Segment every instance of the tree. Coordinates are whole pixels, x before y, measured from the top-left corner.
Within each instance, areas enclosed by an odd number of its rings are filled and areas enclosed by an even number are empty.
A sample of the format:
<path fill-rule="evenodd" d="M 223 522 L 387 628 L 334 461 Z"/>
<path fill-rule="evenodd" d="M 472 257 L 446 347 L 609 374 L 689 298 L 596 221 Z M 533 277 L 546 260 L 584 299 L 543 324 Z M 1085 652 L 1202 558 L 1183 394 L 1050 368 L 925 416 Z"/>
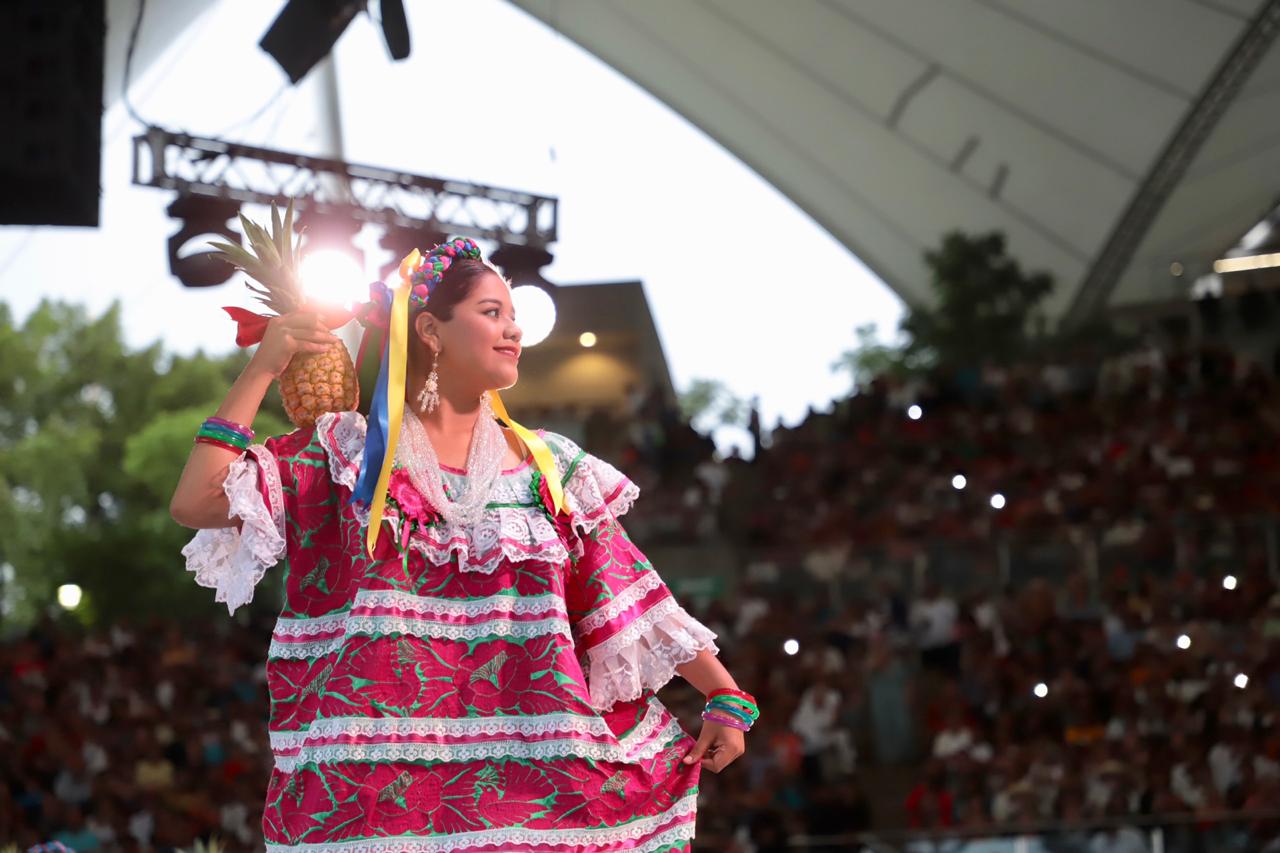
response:
<path fill-rule="evenodd" d="M 701 432 L 705 433 L 719 426 L 746 426 L 750 412 L 750 405 L 746 400 L 736 395 L 720 380 L 694 378 L 687 390 L 679 394 L 679 406 L 684 417 Z"/>
<path fill-rule="evenodd" d="M 972 236 L 956 231 L 946 234 L 939 249 L 925 252 L 934 297 L 930 305 L 910 305 L 899 327 L 905 341 L 902 345 L 882 344 L 876 337 L 874 327 L 858 327 L 856 345 L 832 365 L 834 370 L 849 370 L 856 384 L 873 375 L 915 372 L 939 367 L 950 368 L 975 366 L 988 359 L 1013 361 L 1051 343 L 1042 304 L 1054 289 L 1053 279 L 1048 273 L 1026 273 L 1006 254 L 1005 237 L 997 232 Z"/>
<path fill-rule="evenodd" d="M 0 564 L 9 564 L 12 578 L 0 599 L 9 602 L 11 620 L 26 621 L 52 601 L 55 588 L 62 583 L 80 584 L 96 618 L 155 612 L 195 612 L 213 605 L 209 591 L 196 587 L 185 572 L 179 549 L 192 534 L 168 518 L 167 504 L 201 420 L 212 413 L 249 358 L 243 351 L 224 356 L 167 357 L 158 343 L 133 352 L 122 341 L 119 303 L 92 319 L 82 307 L 45 300 L 19 328 L 8 306 L 0 303 Z M 276 413 L 280 403 L 268 400 L 254 426 L 260 437 L 288 430 Z"/>

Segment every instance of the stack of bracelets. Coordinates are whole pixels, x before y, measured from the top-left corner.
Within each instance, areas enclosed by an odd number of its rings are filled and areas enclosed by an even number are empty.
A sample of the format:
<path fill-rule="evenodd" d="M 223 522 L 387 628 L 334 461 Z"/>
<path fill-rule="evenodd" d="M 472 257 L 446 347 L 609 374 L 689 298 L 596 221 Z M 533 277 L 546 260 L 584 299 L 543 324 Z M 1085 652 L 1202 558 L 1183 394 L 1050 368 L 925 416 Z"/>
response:
<path fill-rule="evenodd" d="M 749 731 L 759 716 L 759 712 L 755 697 L 744 691 L 727 688 L 712 690 L 708 695 L 708 702 L 702 714 L 702 719 L 726 725 L 744 732 Z"/>
<path fill-rule="evenodd" d="M 238 453 L 243 452 L 254 438 L 254 432 L 248 427 L 217 417 L 212 417 L 205 420 L 194 439 L 195 443 L 211 444 Z"/>

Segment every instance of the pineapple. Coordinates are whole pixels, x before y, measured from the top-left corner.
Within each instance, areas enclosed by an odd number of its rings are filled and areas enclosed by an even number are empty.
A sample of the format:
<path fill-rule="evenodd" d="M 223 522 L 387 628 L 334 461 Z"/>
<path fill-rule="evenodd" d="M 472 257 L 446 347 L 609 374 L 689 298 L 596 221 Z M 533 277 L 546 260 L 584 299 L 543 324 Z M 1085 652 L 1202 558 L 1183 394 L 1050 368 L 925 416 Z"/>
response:
<path fill-rule="evenodd" d="M 300 240 L 293 241 L 293 203 L 291 199 L 282 222 L 276 205 L 272 203 L 272 229 L 270 233 L 241 214 L 240 219 L 253 252 L 247 251 L 239 245 L 223 242 L 211 242 L 221 258 L 244 272 L 263 287 L 245 283 L 257 299 L 279 316 L 303 308 L 323 309 L 308 304 L 297 276 Z M 301 428 L 311 427 L 321 413 L 356 409 L 359 397 L 358 382 L 354 365 L 345 345 L 335 340 L 324 352 L 296 354 L 280 378 L 280 390 L 287 416 L 294 425 Z"/>

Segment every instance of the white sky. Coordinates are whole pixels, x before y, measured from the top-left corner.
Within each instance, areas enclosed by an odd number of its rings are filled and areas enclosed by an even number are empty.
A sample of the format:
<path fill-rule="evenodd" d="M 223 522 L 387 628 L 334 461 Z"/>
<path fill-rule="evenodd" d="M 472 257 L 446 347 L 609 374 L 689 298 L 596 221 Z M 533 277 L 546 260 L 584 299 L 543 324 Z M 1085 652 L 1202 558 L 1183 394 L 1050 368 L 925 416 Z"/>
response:
<path fill-rule="evenodd" d="M 821 408 L 846 391 L 848 379 L 828 369 L 862 322 L 878 322 L 882 330 L 896 329 L 901 303 L 873 274 L 801 211 L 723 148 L 627 79 L 519 10 L 499 0 L 437 0 L 407 4 L 414 53 L 403 63 L 391 63 L 376 24 L 361 14 L 338 43 L 335 54 L 346 160 L 550 194 L 560 201 L 560 236 L 546 277 L 559 282 L 643 280 L 678 389 L 696 377 L 719 378 L 740 395 L 760 395 L 764 424 L 797 422 L 809 405 Z M 115 297 L 124 301 L 127 340 L 138 347 L 161 338 L 170 350 L 222 352 L 233 348 L 234 331 L 220 304 L 253 305 L 238 276 L 223 287 L 188 291 L 168 275 L 166 241 L 178 224 L 164 213 L 172 194 L 131 184 L 131 138 L 139 129 L 117 101 L 105 115 L 100 229 L 0 227 L 0 296 L 23 319 L 43 295 L 84 302 L 97 314 Z M 256 44 L 281 5 L 253 0 L 220 0 L 199 18 L 132 86 L 134 106 L 143 117 L 164 127 L 321 155 L 335 153 L 319 109 L 319 73 L 284 93 L 257 121 L 243 123 L 281 88 L 286 78 Z"/>

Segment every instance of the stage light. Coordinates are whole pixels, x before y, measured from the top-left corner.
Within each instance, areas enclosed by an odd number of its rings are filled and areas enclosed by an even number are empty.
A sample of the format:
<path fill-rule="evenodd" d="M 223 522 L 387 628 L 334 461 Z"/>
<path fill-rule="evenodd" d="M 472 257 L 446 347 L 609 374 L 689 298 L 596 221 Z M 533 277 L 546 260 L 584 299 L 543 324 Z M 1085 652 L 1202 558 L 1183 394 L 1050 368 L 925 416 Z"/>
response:
<path fill-rule="evenodd" d="M 1248 676 L 1242 673 L 1235 675 L 1234 683 L 1236 687 L 1242 689 L 1246 688 L 1249 682 Z"/>
<path fill-rule="evenodd" d="M 997 510 L 1003 509 L 1006 504 L 1006 497 L 999 493 L 991 495 L 990 502 L 991 507 Z"/>
<path fill-rule="evenodd" d="M 404 7 L 402 0 L 381 0 L 380 7 L 380 19 L 384 37 L 389 53 L 393 60 L 402 60 L 410 56 L 410 37 Z"/>
<path fill-rule="evenodd" d="M 954 489 L 959 490 L 963 490 L 967 484 L 967 480 L 962 474 L 957 474 L 952 479 L 951 483 Z"/>
<path fill-rule="evenodd" d="M 912 420 L 917 420 L 921 419 L 923 412 L 922 408 L 918 405 L 913 404 L 908 408 L 907 413 L 908 417 Z"/>
<path fill-rule="evenodd" d="M 1237 578 L 1233 575 L 1228 575 L 1223 578 L 1222 585 L 1225 590 L 1232 590 L 1236 589 L 1237 583 Z"/>
<path fill-rule="evenodd" d="M 1033 690 L 1035 697 L 1043 699 L 1048 695 L 1048 686 L 1042 682 L 1036 684 Z"/>
<path fill-rule="evenodd" d="M 1186 634 L 1182 634 L 1177 639 L 1176 643 L 1178 647 L 1183 650 L 1189 649 L 1191 646 L 1191 638 Z"/>
<path fill-rule="evenodd" d="M 223 284 L 238 273 L 234 267 L 220 259 L 208 245 L 212 238 L 240 245 L 242 241 L 241 235 L 227 223 L 240 212 L 240 202 L 194 196 L 178 198 L 167 207 L 167 214 L 182 221 L 181 227 L 168 240 L 169 267 L 172 274 L 186 287 L 207 287 Z"/>
<path fill-rule="evenodd" d="M 517 321 L 523 331 L 522 346 L 527 347 L 534 346 L 546 339 L 552 330 L 556 320 L 556 311 L 554 302 L 548 293 L 541 288 L 533 285 L 525 285 L 512 288 L 511 295 L 515 309 Z"/>
<path fill-rule="evenodd" d="M 82 590 L 78 585 L 72 584 L 65 584 L 57 587 L 57 599 L 59 604 L 65 609 L 70 610 L 76 608 L 80 603 L 82 599 Z"/>
<path fill-rule="evenodd" d="M 797 654 L 799 650 L 799 643 L 794 639 L 789 639 L 784 642 L 783 647 L 784 652 L 789 656 L 793 656 Z"/>
<path fill-rule="evenodd" d="M 347 252 L 335 249 L 320 249 L 306 255 L 299 265 L 299 277 L 303 291 L 310 301 L 333 306 L 349 307 L 354 303 L 368 300 L 368 285 L 362 266 L 357 259 Z"/>
<path fill-rule="evenodd" d="M 597 336 L 591 332 L 585 332 L 580 335 L 579 340 L 580 345 L 587 349 L 595 346 L 597 342 Z"/>

